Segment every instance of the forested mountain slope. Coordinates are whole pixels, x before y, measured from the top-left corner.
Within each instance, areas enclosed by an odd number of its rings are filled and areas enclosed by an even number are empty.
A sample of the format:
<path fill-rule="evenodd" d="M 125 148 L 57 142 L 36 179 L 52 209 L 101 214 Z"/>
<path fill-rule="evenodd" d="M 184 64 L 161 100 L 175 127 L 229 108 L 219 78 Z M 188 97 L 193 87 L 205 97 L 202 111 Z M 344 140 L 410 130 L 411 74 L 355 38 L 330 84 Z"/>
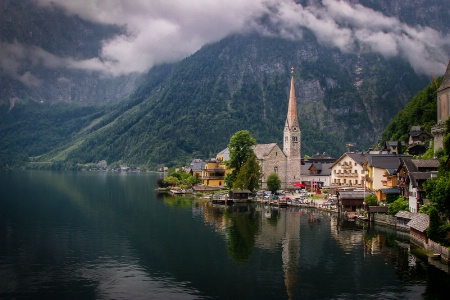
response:
<path fill-rule="evenodd" d="M 421 126 L 421 129 L 431 133 L 431 127 L 436 124 L 437 112 L 437 89 L 436 85 L 439 86 L 443 78 L 439 77 L 435 82 L 431 83 L 422 90 L 417 93 L 406 106 L 406 107 L 399 112 L 389 124 L 384 131 L 382 135 L 382 142 L 389 141 L 399 141 L 408 142 L 408 135 L 412 126 Z"/>
<path fill-rule="evenodd" d="M 131 74 L 115 77 L 60 66 L 62 58 L 72 57 L 89 60 L 101 50 L 101 41 L 122 32 L 125 28 L 91 23 L 74 15 L 63 14 L 59 9 L 30 9 L 35 1 L 5 1 L 0 6 L 0 42 L 8 46 L 0 49 L 2 57 L 17 59 L 18 53 L 33 54 L 53 69 L 45 68 L 36 60 L 27 78 L 24 64 L 15 69 L 0 69 L 0 140 L 0 165 L 16 165 L 28 162 L 72 166 L 77 164 L 94 163 L 100 160 L 131 165 L 143 165 L 154 168 L 164 165 L 186 164 L 191 158 L 211 158 L 227 146 L 230 137 L 238 130 L 247 129 L 261 143 L 282 142 L 282 131 L 286 117 L 291 67 L 294 71 L 300 124 L 302 131 L 302 155 L 311 155 L 322 151 L 339 158 L 348 142 L 355 144 L 355 150 L 364 150 L 378 143 L 382 132 L 390 122 L 407 104 L 413 96 L 431 82 L 431 75 L 416 72 L 403 57 L 378 55 L 366 43 L 356 44 L 354 51 L 343 51 L 319 40 L 312 30 L 303 28 L 301 39 L 283 39 L 275 24 L 263 19 L 260 24 L 267 24 L 268 35 L 253 31 L 233 34 L 209 44 L 182 60 L 171 64 L 159 64 L 144 74 Z M 441 0 L 429 1 L 426 5 L 420 1 L 402 2 L 362 0 L 349 2 L 362 4 L 412 25 L 419 19 L 421 25 L 447 30 L 449 21 L 444 11 L 437 9 L 444 6 Z M 320 7 L 319 1 L 305 0 L 300 3 L 317 3 Z M 383 138 L 393 138 L 397 135 L 385 134 Z M 39 85 L 32 85 L 35 78 L 41 81 Z M 433 18 L 425 18 L 432 13 Z"/>
<path fill-rule="evenodd" d="M 204 47 L 193 55 L 174 65 L 161 66 L 150 71 L 143 83 L 130 97 L 126 104 L 108 107 L 109 114 L 98 108 L 101 117 L 90 120 L 97 122 L 74 134 L 70 142 L 62 140 L 60 145 L 38 159 L 46 161 L 62 160 L 74 163 L 94 162 L 105 159 L 109 162 L 121 161 L 130 164 L 146 164 L 151 167 L 167 164 L 182 164 L 194 157 L 212 157 L 226 146 L 232 134 L 241 129 L 248 129 L 259 143 L 281 142 L 284 122 L 286 118 L 291 67 L 295 68 L 295 81 L 302 136 L 302 152 L 309 155 L 319 152 L 327 152 L 337 157 L 344 151 L 346 142 L 351 141 L 363 149 L 376 142 L 388 119 L 392 119 L 413 95 L 418 87 L 425 85 L 427 78 L 416 75 L 407 64 L 397 61 L 389 61 L 369 53 L 362 52 L 357 55 L 343 54 L 338 51 L 318 47 L 313 36 L 302 42 L 297 42 L 254 35 L 236 35 Z M 9 114 L 10 119 L 17 111 L 13 109 Z M 396 78 L 404 78 L 400 83 Z"/>

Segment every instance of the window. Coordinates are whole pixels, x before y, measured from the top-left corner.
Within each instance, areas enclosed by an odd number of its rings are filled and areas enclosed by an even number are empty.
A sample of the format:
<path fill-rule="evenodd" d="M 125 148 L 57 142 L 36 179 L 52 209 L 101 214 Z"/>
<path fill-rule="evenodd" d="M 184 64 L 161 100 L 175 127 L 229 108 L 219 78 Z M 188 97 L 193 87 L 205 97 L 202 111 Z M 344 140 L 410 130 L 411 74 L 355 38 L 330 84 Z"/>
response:
<path fill-rule="evenodd" d="M 277 175 L 278 173 L 278 167 L 274 167 L 274 171 Z"/>

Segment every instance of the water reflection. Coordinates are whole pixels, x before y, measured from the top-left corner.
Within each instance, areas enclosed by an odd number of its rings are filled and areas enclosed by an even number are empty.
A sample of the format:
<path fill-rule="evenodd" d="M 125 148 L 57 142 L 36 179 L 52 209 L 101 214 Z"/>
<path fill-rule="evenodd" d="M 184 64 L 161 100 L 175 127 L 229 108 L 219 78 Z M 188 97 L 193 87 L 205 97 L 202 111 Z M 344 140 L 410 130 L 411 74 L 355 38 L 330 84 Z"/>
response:
<path fill-rule="evenodd" d="M 327 212 L 303 208 L 281 208 L 261 205 L 243 204 L 229 206 L 215 205 L 201 199 L 155 195 L 155 176 L 81 173 L 24 172 L 0 174 L 0 266 L 0 298 L 35 298 L 38 294 L 48 298 L 104 298 L 147 298 L 198 299 L 202 298 L 287 299 L 347 298 L 439 298 L 449 283 L 448 275 L 433 267 L 410 246 L 408 236 L 383 227 L 369 226 L 362 222 L 347 221 Z"/>

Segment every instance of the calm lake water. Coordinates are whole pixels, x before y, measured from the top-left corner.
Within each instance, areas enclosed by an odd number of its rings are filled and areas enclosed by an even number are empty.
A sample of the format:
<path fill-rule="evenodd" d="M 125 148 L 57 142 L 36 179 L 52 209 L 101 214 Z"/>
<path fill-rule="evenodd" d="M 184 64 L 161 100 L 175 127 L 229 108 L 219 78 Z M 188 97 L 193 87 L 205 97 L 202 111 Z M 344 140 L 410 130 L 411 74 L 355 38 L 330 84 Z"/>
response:
<path fill-rule="evenodd" d="M 125 174 L 88 172 L 0 171 L 0 299 L 423 299 L 443 299 L 450 284 L 449 274 L 429 264 L 426 258 L 416 257 L 410 249 L 408 236 L 380 226 L 369 228 L 363 223 L 341 221 L 334 215 L 315 210 L 291 208 L 275 209 L 254 205 L 215 206 L 200 200 L 159 196 L 154 192 L 157 174 Z"/>

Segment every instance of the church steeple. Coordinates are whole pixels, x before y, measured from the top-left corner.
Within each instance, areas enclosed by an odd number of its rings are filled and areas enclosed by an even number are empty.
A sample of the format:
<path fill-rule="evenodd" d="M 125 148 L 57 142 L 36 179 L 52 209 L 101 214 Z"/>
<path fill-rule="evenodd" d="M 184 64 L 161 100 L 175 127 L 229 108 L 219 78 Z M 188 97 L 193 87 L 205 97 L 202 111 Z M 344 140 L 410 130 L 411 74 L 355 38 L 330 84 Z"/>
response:
<path fill-rule="evenodd" d="M 295 126 L 299 127 L 298 126 L 298 115 L 297 108 L 295 91 L 294 80 L 294 68 L 291 68 L 291 83 L 289 100 L 287 117 L 286 122 L 286 126 L 288 126 L 290 130 L 291 129 Z"/>
<path fill-rule="evenodd" d="M 286 188 L 293 187 L 293 184 L 299 181 L 301 176 L 300 174 L 301 166 L 301 132 L 299 124 L 295 91 L 294 78 L 294 67 L 291 70 L 291 83 L 289 97 L 288 111 L 284 129 L 283 150 L 286 156 L 286 178 L 285 182 Z"/>

